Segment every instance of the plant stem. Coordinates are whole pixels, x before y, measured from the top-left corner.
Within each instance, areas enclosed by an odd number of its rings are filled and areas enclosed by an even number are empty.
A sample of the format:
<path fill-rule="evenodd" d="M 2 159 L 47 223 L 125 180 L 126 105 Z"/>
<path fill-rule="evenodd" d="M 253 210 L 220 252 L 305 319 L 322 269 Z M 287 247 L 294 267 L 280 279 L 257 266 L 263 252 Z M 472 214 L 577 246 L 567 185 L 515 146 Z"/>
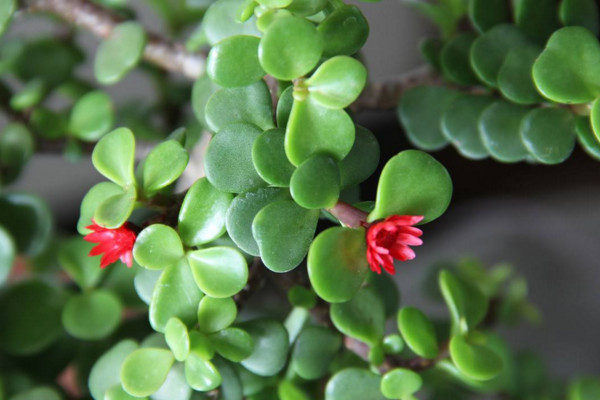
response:
<path fill-rule="evenodd" d="M 342 201 L 338 201 L 334 207 L 327 209 L 328 213 L 329 212 L 335 217 L 344 225 L 351 228 L 367 227 L 369 225 L 366 220 L 368 215 L 368 213 Z"/>
<path fill-rule="evenodd" d="M 21 0 L 21 8 L 27 11 L 36 12 L 47 12 L 53 14 L 70 23 L 83 28 L 102 38 L 106 38 L 110 36 L 113 30 L 123 19 L 112 12 L 98 5 L 87 0 Z M 147 33 L 148 41 L 144 51 L 144 58 L 149 62 L 169 71 L 180 73 L 191 79 L 196 79 L 204 72 L 206 55 L 187 52 L 182 44 L 173 43 L 152 33 Z"/>

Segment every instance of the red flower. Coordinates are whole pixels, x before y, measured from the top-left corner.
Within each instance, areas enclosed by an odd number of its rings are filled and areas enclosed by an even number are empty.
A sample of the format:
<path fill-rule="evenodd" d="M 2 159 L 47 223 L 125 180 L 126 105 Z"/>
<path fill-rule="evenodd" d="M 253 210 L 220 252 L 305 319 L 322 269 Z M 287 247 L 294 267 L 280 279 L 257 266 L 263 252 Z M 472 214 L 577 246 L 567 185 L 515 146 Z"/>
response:
<path fill-rule="evenodd" d="M 130 225 L 127 223 L 116 229 L 109 229 L 99 226 L 92 220 L 93 224 L 85 227 L 93 232 L 83 237 L 87 242 L 100 243 L 90 251 L 89 256 L 96 256 L 104 253 L 101 259 L 100 266 L 102 269 L 115 262 L 119 259 L 129 267 L 132 267 L 132 251 L 136 238 L 136 233 L 130 229 Z"/>
<path fill-rule="evenodd" d="M 381 273 L 380 265 L 383 266 L 384 270 L 391 274 L 395 274 L 394 258 L 400 261 L 411 260 L 415 258 L 415 252 L 408 246 L 417 246 L 422 244 L 422 240 L 419 238 L 422 234 L 421 230 L 413 226 L 424 218 L 423 216 L 406 216 L 394 215 L 387 218 L 383 221 L 373 223 L 368 229 L 366 234 L 367 248 L 367 259 L 370 266 L 371 270 L 379 274 Z"/>

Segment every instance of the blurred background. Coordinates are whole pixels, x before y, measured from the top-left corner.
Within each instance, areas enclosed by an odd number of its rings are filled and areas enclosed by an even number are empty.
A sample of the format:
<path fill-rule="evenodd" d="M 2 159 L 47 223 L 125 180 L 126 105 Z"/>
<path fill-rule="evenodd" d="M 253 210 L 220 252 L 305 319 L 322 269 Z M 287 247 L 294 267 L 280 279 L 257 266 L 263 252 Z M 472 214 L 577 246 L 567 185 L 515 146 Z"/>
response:
<path fill-rule="evenodd" d="M 438 220 L 424 227 L 424 246 L 417 249 L 417 259 L 398 266 L 397 280 L 402 290 L 403 304 L 420 306 L 431 310 L 433 306 L 421 295 L 421 286 L 425 272 L 433 263 L 469 256 L 480 258 L 489 266 L 506 261 L 528 279 L 530 298 L 543 314 L 542 324 L 534 326 L 524 324 L 505 332 L 517 348 L 537 349 L 550 366 L 550 372 L 565 377 L 581 373 L 600 373 L 600 292 L 600 263 L 598 255 L 600 244 L 600 165 L 577 148 L 574 155 L 557 167 L 525 164 L 505 165 L 490 160 L 474 161 L 463 158 L 452 148 L 433 153 L 449 170 L 455 185 L 454 199 L 448 212 Z M 418 51 L 419 40 L 435 33 L 429 22 L 399 1 L 385 0 L 379 3 L 357 3 L 370 22 L 371 34 L 364 50 L 364 59 L 368 65 L 372 82 L 390 80 L 423 64 Z M 13 189 L 36 193 L 48 200 L 55 214 L 59 229 L 74 232 L 81 198 L 93 184 L 102 180 L 87 158 L 74 165 L 59 156 L 43 154 L 32 160 Z M 372 130 L 381 141 L 383 160 L 411 146 L 406 140 L 393 111 L 362 113 L 357 121 Z M 117 104 L 132 98 L 154 96 L 153 87 L 143 74 L 131 73 L 122 82 L 107 89 Z M 27 17 L 14 23 L 9 35 L 35 35 L 58 28 L 44 18 Z M 166 29 L 142 0 L 130 0 L 144 26 L 151 31 L 162 32 Z M 85 53 L 92 54 L 100 42 L 97 38 L 82 30 L 77 39 Z M 373 198 L 375 189 L 371 178 L 364 187 L 364 198 Z M 90 62 L 77 72 L 93 81 Z M 8 122 L 0 114 L 0 129 Z"/>

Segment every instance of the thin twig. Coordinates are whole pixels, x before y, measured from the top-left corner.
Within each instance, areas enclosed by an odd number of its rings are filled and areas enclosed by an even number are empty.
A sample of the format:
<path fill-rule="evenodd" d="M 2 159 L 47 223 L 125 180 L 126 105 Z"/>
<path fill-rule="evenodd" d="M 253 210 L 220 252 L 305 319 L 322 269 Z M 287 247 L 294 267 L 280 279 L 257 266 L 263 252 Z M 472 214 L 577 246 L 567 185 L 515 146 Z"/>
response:
<path fill-rule="evenodd" d="M 107 9 L 87 0 L 21 0 L 22 9 L 31 12 L 47 12 L 53 14 L 70 23 L 83 28 L 102 38 L 106 38 L 110 36 L 114 28 L 124 20 L 120 17 Z M 196 79 L 204 72 L 205 64 L 205 55 L 187 52 L 182 44 L 174 43 L 152 33 L 148 33 L 148 41 L 144 51 L 144 58 L 149 62 L 169 71 L 179 73 L 191 79 Z"/>

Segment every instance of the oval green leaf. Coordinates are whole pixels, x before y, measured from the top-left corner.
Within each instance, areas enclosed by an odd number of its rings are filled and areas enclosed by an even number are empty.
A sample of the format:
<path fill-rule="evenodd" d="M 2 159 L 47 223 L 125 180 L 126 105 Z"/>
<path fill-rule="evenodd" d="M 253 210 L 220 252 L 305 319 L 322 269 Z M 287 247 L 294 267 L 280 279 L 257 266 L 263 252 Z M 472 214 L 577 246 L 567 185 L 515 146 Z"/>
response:
<path fill-rule="evenodd" d="M 237 307 L 232 297 L 224 298 L 216 298 L 205 296 L 200 302 L 198 310 L 198 329 L 207 333 L 218 332 L 230 326 L 235 320 L 237 316 Z"/>
<path fill-rule="evenodd" d="M 271 185 L 283 187 L 289 186 L 290 179 L 295 168 L 286 157 L 284 144 L 285 140 L 285 129 L 272 129 L 264 132 L 255 139 L 252 149 L 252 159 L 256 170 L 262 179 Z M 278 112 L 281 101 L 278 104 Z"/>
<path fill-rule="evenodd" d="M 367 287 L 359 290 L 352 299 L 344 303 L 335 303 L 331 305 L 330 314 L 333 323 L 336 328 L 345 335 L 356 339 L 373 346 L 380 342 L 384 335 L 385 323 L 385 313 L 384 306 L 381 300 L 375 293 L 372 288 Z"/>
<path fill-rule="evenodd" d="M 233 362 L 238 363 L 250 356 L 252 354 L 254 347 L 254 342 L 252 336 L 244 330 L 235 327 L 231 327 L 219 331 L 211 335 L 210 338 L 218 354 L 227 359 Z"/>
<path fill-rule="evenodd" d="M 413 307 L 404 307 L 398 313 L 397 320 L 398 328 L 406 343 L 414 353 L 424 358 L 433 359 L 438 356 L 439 348 L 433 324 L 426 315 L 419 310 Z"/>
<path fill-rule="evenodd" d="M 319 214 L 319 210 L 308 210 L 301 207 L 291 200 L 280 200 L 272 203 L 263 208 L 255 217 L 252 224 L 252 232 L 259 248 L 261 257 L 265 265 L 274 272 L 286 272 L 298 266 L 306 254 L 314 236 Z"/>
<path fill-rule="evenodd" d="M 377 190 L 375 209 L 368 215 L 368 222 L 394 215 L 421 215 L 425 217 L 422 223 L 427 223 L 437 218 L 444 213 L 448 206 L 452 195 L 452 181 L 447 171 L 442 164 L 426 153 L 415 150 L 406 150 L 391 158 L 385 166 L 381 174 Z"/>
<path fill-rule="evenodd" d="M 190 353 L 190 338 L 187 327 L 180 319 L 174 317 L 169 319 L 165 328 L 165 340 L 177 361 L 184 361 Z"/>
<path fill-rule="evenodd" d="M 451 339 L 449 349 L 452 360 L 461 373 L 468 378 L 480 381 L 484 381 L 489 380 L 495 377 L 502 371 L 503 367 L 502 359 L 492 350 L 483 344 L 471 343 L 463 336 L 455 336 Z"/>
<path fill-rule="evenodd" d="M 305 19 L 299 17 L 289 16 L 276 19 L 269 26 L 260 42 L 259 51 L 259 59 L 262 66 L 267 73 L 281 80 L 291 80 L 303 76 L 312 70 L 320 59 L 323 51 L 323 40 L 313 24 Z"/>
<path fill-rule="evenodd" d="M 228 126 L 220 131 L 211 141 L 208 147 L 205 158 L 205 167 L 208 180 L 218 189 L 225 192 L 238 193 L 245 192 L 266 185 L 257 173 L 252 160 L 252 147 L 255 140 L 262 132 L 256 126 L 246 123 L 235 123 Z"/>
<path fill-rule="evenodd" d="M 441 116 L 446 107 L 458 96 L 458 92 L 450 89 L 439 86 L 418 86 L 408 90 L 403 94 L 397 109 L 397 114 L 405 130 L 407 136 L 410 141 L 418 147 L 431 151 L 440 149 L 448 143 L 441 130 Z"/>
<path fill-rule="evenodd" d="M 146 43 L 146 35 L 144 29 L 138 22 L 128 21 L 120 24 L 115 27 L 108 38 L 100 46 L 97 51 L 94 66 L 94 72 L 97 80 L 101 83 L 107 85 L 113 84 L 119 81 L 132 69 L 138 64 L 142 57 Z"/>
<path fill-rule="evenodd" d="M 339 168 L 335 160 L 326 155 L 317 154 L 305 160 L 294 172 L 291 178 L 290 185 L 291 194 L 296 203 L 305 208 L 312 209 L 329 208 L 334 206 L 338 199 L 340 192 L 340 175 Z"/>
<path fill-rule="evenodd" d="M 380 390 L 381 377 L 366 369 L 354 368 L 347 368 L 336 373 L 328 382 L 325 391 L 325 400 L 385 400 Z"/>
<path fill-rule="evenodd" d="M 323 56 L 328 57 L 339 55 L 345 55 L 350 56 L 357 52 L 365 43 L 369 35 L 369 24 L 359 8 L 353 5 L 345 5 L 335 9 L 318 25 L 317 29 L 322 36 L 324 45 L 323 52 Z"/>
<path fill-rule="evenodd" d="M 324 108 L 312 100 L 310 96 L 304 101 L 295 100 L 293 104 L 286 130 L 285 145 L 285 152 L 290 162 L 297 166 L 314 154 L 326 153 L 338 160 L 343 159 L 350 151 L 354 142 L 355 134 L 355 128 L 351 118 L 344 110 Z"/>
<path fill-rule="evenodd" d="M 380 387 L 383 395 L 389 399 L 396 399 L 416 393 L 421 387 L 423 382 L 421 376 L 412 370 L 403 368 L 396 368 L 386 373 L 382 378 Z"/>
<path fill-rule="evenodd" d="M 192 272 L 194 279 L 201 290 L 209 296 L 217 298 L 223 298 L 232 296 L 242 290 L 246 285 L 248 278 L 248 267 L 244 256 L 238 251 L 233 248 L 218 246 L 189 252 L 187 256 Z"/>
<path fill-rule="evenodd" d="M 310 281 L 317 295 L 327 301 L 333 303 L 349 301 L 357 292 L 364 281 L 369 269 L 366 259 L 366 246 L 364 230 L 339 227 L 333 227 L 324 231 L 317 236 L 310 247 L 307 263 L 308 272 Z"/>
<path fill-rule="evenodd" d="M 71 297 L 67 302 L 62 312 L 62 322 L 65 329 L 71 336 L 84 340 L 97 340 L 102 339 L 113 333 L 120 324 L 123 308 L 120 299 L 111 292 L 103 290 L 96 290 Z"/>
<path fill-rule="evenodd" d="M 308 87 L 309 95 L 317 102 L 321 105 L 330 108 L 339 109 L 347 107 L 358 98 L 366 83 L 367 75 L 367 71 L 361 62 L 353 58 L 346 56 L 336 56 L 325 61 L 305 83 Z"/>
<path fill-rule="evenodd" d="M 141 397 L 148 396 L 156 392 L 163 384 L 175 360 L 170 350 L 155 348 L 143 348 L 134 351 L 127 356 L 122 365 L 120 375 L 122 384 L 125 391 L 129 394 L 136 397 Z"/>
<path fill-rule="evenodd" d="M 113 104 L 111 99 L 104 91 L 93 91 L 81 97 L 75 104 L 72 109 L 68 129 L 73 135 L 82 140 L 92 142 L 99 140 L 102 136 L 109 131 L 113 124 L 114 118 Z"/>
<path fill-rule="evenodd" d="M 525 160 L 529 154 L 520 136 L 520 127 L 523 119 L 530 110 L 522 106 L 508 102 L 502 101 L 497 101 L 484 110 L 479 120 L 479 131 L 484 145 L 492 157 L 496 160 L 509 163 L 521 161 Z"/>
<path fill-rule="evenodd" d="M 151 269 L 163 269 L 168 266 L 175 264 L 184 256 L 184 252 L 182 244 L 178 234 L 174 229 L 166 225 L 158 224 L 153 224 L 144 229 L 137 237 L 133 250 L 134 257 L 137 263 L 146 268 Z"/>
<path fill-rule="evenodd" d="M 309 380 L 315 380 L 322 377 L 326 374 L 330 364 L 340 348 L 342 344 L 342 339 L 338 333 L 324 327 L 312 326 L 304 329 L 297 338 L 291 357 L 291 364 L 293 369 L 301 378 Z"/>
<path fill-rule="evenodd" d="M 110 180 L 123 187 L 131 186 L 135 182 L 133 170 L 135 151 L 135 141 L 133 133 L 128 128 L 118 128 L 105 136 L 97 143 L 92 154 L 92 161 L 96 169 L 103 175 Z"/>
<path fill-rule="evenodd" d="M 521 137 L 526 147 L 532 156 L 537 160 L 546 164 L 556 164 L 565 161 L 572 153 L 575 143 L 575 121 L 572 113 L 565 109 L 553 108 L 540 108 L 532 111 L 526 115 L 521 124 Z"/>
<path fill-rule="evenodd" d="M 254 343 L 254 349 L 250 356 L 241 361 L 242 366 L 253 373 L 262 376 L 272 376 L 278 373 L 284 366 L 286 362 L 288 354 L 288 333 L 282 324 L 278 321 L 267 319 L 251 320 L 240 326 L 249 333 Z"/>
<path fill-rule="evenodd" d="M 254 36 L 238 35 L 224 39 L 211 48 L 207 60 L 206 72 L 214 82 L 224 87 L 234 87 L 245 86 L 261 79 L 265 74 L 258 60 L 258 49 L 260 38 Z"/>
<path fill-rule="evenodd" d="M 192 353 L 185 361 L 185 374 L 186 380 L 192 389 L 199 391 L 209 391 L 215 389 L 221 384 L 222 380 L 220 373 L 212 363 Z"/>
<path fill-rule="evenodd" d="M 167 140 L 154 148 L 148 155 L 143 164 L 143 186 L 145 193 L 150 195 L 174 182 L 182 174 L 188 163 L 189 159 L 189 154 L 176 140 Z"/>

